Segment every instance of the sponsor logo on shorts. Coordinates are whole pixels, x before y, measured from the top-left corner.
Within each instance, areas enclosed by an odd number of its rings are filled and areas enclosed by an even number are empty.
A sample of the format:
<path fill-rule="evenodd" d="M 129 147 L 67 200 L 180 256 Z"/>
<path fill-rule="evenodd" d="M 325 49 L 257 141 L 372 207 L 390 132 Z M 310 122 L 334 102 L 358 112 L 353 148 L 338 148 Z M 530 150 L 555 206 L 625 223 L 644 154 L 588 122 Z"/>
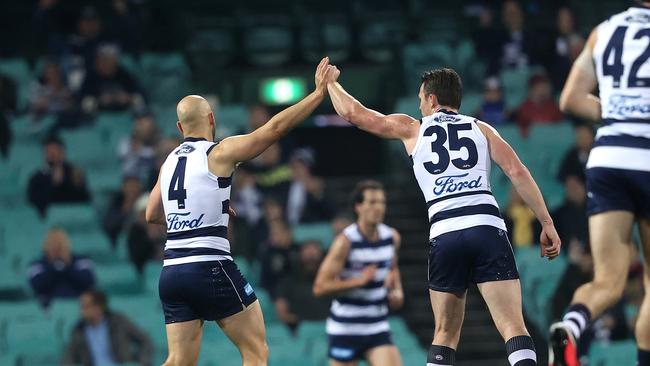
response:
<path fill-rule="evenodd" d="M 330 352 L 332 356 L 338 358 L 347 359 L 351 358 L 354 354 L 354 350 L 352 349 L 347 348 L 333 347 Z"/>
<path fill-rule="evenodd" d="M 249 296 L 253 293 L 253 289 L 249 282 L 248 282 L 244 288 L 244 290 L 247 296 Z"/>
<path fill-rule="evenodd" d="M 440 195 L 444 193 L 449 193 L 482 187 L 481 176 L 473 180 L 464 180 L 461 178 L 467 177 L 470 173 L 464 173 L 466 174 L 456 175 L 442 176 L 437 178 L 434 182 L 435 186 L 432 192 L 436 195 Z"/>

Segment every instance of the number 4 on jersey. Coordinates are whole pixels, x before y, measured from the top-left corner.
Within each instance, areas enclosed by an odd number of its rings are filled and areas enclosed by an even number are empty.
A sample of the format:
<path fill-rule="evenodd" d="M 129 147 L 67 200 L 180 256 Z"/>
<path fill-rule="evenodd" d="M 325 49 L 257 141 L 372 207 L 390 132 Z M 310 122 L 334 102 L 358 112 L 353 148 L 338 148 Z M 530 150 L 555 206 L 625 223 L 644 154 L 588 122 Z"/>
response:
<path fill-rule="evenodd" d="M 186 157 L 179 157 L 176 167 L 172 176 L 168 191 L 168 201 L 176 200 L 178 205 L 178 209 L 185 209 L 185 200 L 187 197 L 186 189 L 184 189 L 184 179 L 186 167 L 187 159 Z"/>
<path fill-rule="evenodd" d="M 620 88 L 620 83 L 624 70 L 624 65 L 622 61 L 623 53 L 623 46 L 626 32 L 629 28 L 625 26 L 618 26 L 612 35 L 603 53 L 602 61 L 603 63 L 602 67 L 603 75 L 608 76 L 612 76 L 613 80 L 612 84 L 613 88 Z M 642 77 L 638 76 L 639 69 L 650 57 L 650 43 L 644 51 L 637 58 L 632 64 L 629 74 L 627 87 L 633 88 L 636 87 L 650 87 L 650 78 Z M 650 38 L 650 29 L 640 29 L 633 37 L 634 41 L 643 38 Z"/>

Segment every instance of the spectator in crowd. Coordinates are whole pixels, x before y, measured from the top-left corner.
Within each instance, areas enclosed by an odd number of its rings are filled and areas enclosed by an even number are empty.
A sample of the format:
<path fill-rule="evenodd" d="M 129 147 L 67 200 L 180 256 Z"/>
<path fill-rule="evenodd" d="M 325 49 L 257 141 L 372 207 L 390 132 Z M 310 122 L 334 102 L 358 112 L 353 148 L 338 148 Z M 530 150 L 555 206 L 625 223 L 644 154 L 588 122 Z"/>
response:
<path fill-rule="evenodd" d="M 329 220 L 332 216 L 332 210 L 327 201 L 324 194 L 325 188 L 323 180 L 313 175 L 311 171 L 315 161 L 312 150 L 308 149 L 296 149 L 292 155 L 289 164 L 292 175 L 292 179 L 288 186 L 286 205 L 286 213 L 288 222 L 292 225 L 303 223 Z"/>
<path fill-rule="evenodd" d="M 156 170 L 156 147 L 160 140 L 160 135 L 159 130 L 151 114 L 145 111 L 140 111 L 135 114 L 135 122 L 131 136 L 122 140 L 118 148 L 118 152 L 122 165 L 122 174 L 126 176 L 140 177 L 143 182 L 151 176 L 152 172 Z"/>
<path fill-rule="evenodd" d="M 44 158 L 46 166 L 33 174 L 28 183 L 28 199 L 44 217 L 48 206 L 53 203 L 87 202 L 90 198 L 81 169 L 66 161 L 64 143 L 56 137 L 52 136 L 45 140 L 43 146 Z"/>
<path fill-rule="evenodd" d="M 530 210 L 513 186 L 510 191 L 510 200 L 502 216 L 505 222 L 511 244 L 516 248 L 521 247 L 528 247 L 538 242 L 541 231 L 541 227 L 535 217 L 534 213 Z"/>
<path fill-rule="evenodd" d="M 46 235 L 43 247 L 43 256 L 30 265 L 28 272 L 30 284 L 38 300 L 43 307 L 48 307 L 54 298 L 75 298 L 95 285 L 94 264 L 90 259 L 71 253 L 70 242 L 67 234 L 63 229 L 54 228 L 49 230 Z"/>
<path fill-rule="evenodd" d="M 535 61 L 534 49 L 536 42 L 534 33 L 524 28 L 525 22 L 524 13 L 518 1 L 514 0 L 505 0 L 502 5 L 502 11 L 501 15 L 504 28 L 505 28 L 500 37 L 500 48 L 501 52 L 500 59 L 502 68 L 515 68 L 529 66 Z"/>
<path fill-rule="evenodd" d="M 86 113 L 92 114 L 98 111 L 122 111 L 130 109 L 137 110 L 144 108 L 144 99 L 141 90 L 132 75 L 119 65 L 119 49 L 114 45 L 105 44 L 98 49 L 93 69 L 89 71 L 85 79 L 80 92 L 82 109 Z"/>
<path fill-rule="evenodd" d="M 565 199 L 561 206 L 556 209 L 552 212 L 553 221 L 562 240 L 565 248 L 574 245 L 588 246 L 589 242 L 588 222 L 586 208 L 586 202 L 587 196 L 584 181 L 578 177 L 573 175 L 568 175 L 565 180 Z"/>
<path fill-rule="evenodd" d="M 123 179 L 121 188 L 119 192 L 115 193 L 103 218 L 102 225 L 105 232 L 114 248 L 116 246 L 118 237 L 132 217 L 135 203 L 142 193 L 142 185 L 139 177 L 130 176 L 126 175 Z"/>
<path fill-rule="evenodd" d="M 139 197 L 134 205 L 134 219 L 129 228 L 127 236 L 127 242 L 129 257 L 137 272 L 142 275 L 145 264 L 152 259 L 162 259 L 164 246 L 166 241 L 166 227 L 163 225 L 148 225 L 145 218 L 145 211 L 148 198 L 148 194 L 144 194 Z"/>
<path fill-rule="evenodd" d="M 587 124 L 579 124 L 575 126 L 575 140 L 574 145 L 565 155 L 562 161 L 558 174 L 558 180 L 564 182 L 568 176 L 578 176 L 583 182 L 587 180 L 585 176 L 586 163 L 590 152 L 594 142 L 594 132 L 592 127 Z"/>
<path fill-rule="evenodd" d="M 251 162 L 251 166 L 255 168 L 257 183 L 264 193 L 274 194 L 276 195 L 281 194 L 282 184 L 287 183 L 292 179 L 292 173 L 290 167 L 282 162 L 282 151 L 279 143 L 275 143 Z"/>
<path fill-rule="evenodd" d="M 72 94 L 66 85 L 59 67 L 54 61 L 47 61 L 43 67 L 42 73 L 38 80 L 33 84 L 30 97 L 30 107 L 31 113 L 36 120 L 46 115 L 54 115 L 62 117 L 59 123 L 60 124 L 71 117 L 75 106 L 75 101 Z"/>
<path fill-rule="evenodd" d="M 562 7 L 557 11 L 556 26 L 552 56 L 550 67 L 551 75 L 554 87 L 558 90 L 562 88 L 570 70 L 571 66 L 584 47 L 585 39 L 576 31 L 575 18 L 571 9 L 567 7 Z"/>
<path fill-rule="evenodd" d="M 144 366 L 153 365 L 153 347 L 150 338 L 124 315 L 113 311 L 108 306 L 107 297 L 102 291 L 92 290 L 81 295 L 80 302 L 81 318 L 71 332 L 67 346 L 62 355 L 61 364 L 66 366 L 70 365 L 97 366 L 133 363 Z"/>
<path fill-rule="evenodd" d="M 267 242 L 262 249 L 261 258 L 261 286 L 268 291 L 272 298 L 275 298 L 277 286 L 281 278 L 291 272 L 293 259 L 296 256 L 297 246 L 293 241 L 292 233 L 286 222 L 277 219 L 269 223 L 269 237 Z"/>
<path fill-rule="evenodd" d="M 494 24 L 494 12 L 489 6 L 485 6 L 481 9 L 478 21 L 479 26 L 472 34 L 472 38 L 479 59 L 486 63 L 488 75 L 497 75 L 501 67 L 501 33 Z"/>
<path fill-rule="evenodd" d="M 17 87 L 15 82 L 10 78 L 0 73 L 0 154 L 6 158 L 8 155 L 9 147 L 11 143 L 11 130 L 9 126 L 10 118 L 9 116 L 15 112 L 17 107 Z"/>
<path fill-rule="evenodd" d="M 110 29 L 108 30 L 111 35 L 111 38 L 118 42 L 123 50 L 134 55 L 139 55 L 142 41 L 141 14 L 142 2 L 125 0 L 113 0 L 110 7 L 109 18 Z"/>
<path fill-rule="evenodd" d="M 256 185 L 255 178 L 248 164 L 244 163 L 237 168 L 237 173 L 234 177 L 233 182 L 233 187 L 231 195 L 231 201 L 237 209 L 237 215 L 230 220 L 233 226 L 233 233 L 236 238 L 237 245 L 232 248 L 235 255 L 243 256 L 250 261 L 254 260 L 258 250 L 258 244 L 262 238 L 259 235 L 259 225 L 263 217 L 263 202 L 264 198 L 261 192 Z"/>
<path fill-rule="evenodd" d="M 527 98 L 518 109 L 517 114 L 517 122 L 523 136 L 527 138 L 530 126 L 534 123 L 553 123 L 562 120 L 563 116 L 556 101 L 553 97 L 550 81 L 545 75 L 538 74 L 531 77 L 529 81 L 529 86 Z"/>
<path fill-rule="evenodd" d="M 498 77 L 489 77 L 485 82 L 483 97 L 483 101 L 479 109 L 475 114 L 479 119 L 494 126 L 506 124 L 508 119 L 500 83 Z"/>
<path fill-rule="evenodd" d="M 307 241 L 301 245 L 299 252 L 300 263 L 294 269 L 291 274 L 282 278 L 279 283 L 275 303 L 276 312 L 279 319 L 293 331 L 294 331 L 302 320 L 323 320 L 327 318 L 329 311 L 330 300 L 322 297 L 317 298 L 313 295 L 312 286 L 320 264 L 323 259 L 323 253 L 320 243 L 316 241 Z"/>

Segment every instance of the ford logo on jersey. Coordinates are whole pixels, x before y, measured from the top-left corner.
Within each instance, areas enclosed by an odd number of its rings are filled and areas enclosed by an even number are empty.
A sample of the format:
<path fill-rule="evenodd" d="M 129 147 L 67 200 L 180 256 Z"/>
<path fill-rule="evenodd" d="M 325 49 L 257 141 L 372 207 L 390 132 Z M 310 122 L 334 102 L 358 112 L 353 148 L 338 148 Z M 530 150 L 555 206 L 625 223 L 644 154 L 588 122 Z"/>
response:
<path fill-rule="evenodd" d="M 189 211 L 188 213 L 169 213 L 167 216 L 168 227 L 168 231 L 176 231 L 188 229 L 195 229 L 203 224 L 202 220 L 205 214 L 202 214 L 197 218 L 190 220 L 183 218 L 192 214 Z"/>
<path fill-rule="evenodd" d="M 646 114 L 650 113 L 650 103 L 646 100 L 640 100 L 642 96 L 638 95 L 633 96 L 627 95 L 615 94 L 610 97 L 610 99 L 607 110 L 607 114 L 622 116 L 626 116 L 637 113 Z"/>
<path fill-rule="evenodd" d="M 444 193 L 451 193 L 462 190 L 466 188 L 474 189 L 482 186 L 481 180 L 481 176 L 474 180 L 460 180 L 465 177 L 470 173 L 464 173 L 466 174 L 457 175 L 443 176 L 439 177 L 434 181 L 435 185 L 433 191 L 435 195 L 440 195 Z"/>
<path fill-rule="evenodd" d="M 461 120 L 461 118 L 451 115 L 441 115 L 434 118 L 434 121 L 439 122 L 457 122 Z"/>
<path fill-rule="evenodd" d="M 175 153 L 176 155 L 187 154 L 188 154 L 195 150 L 195 148 L 190 145 L 186 144 L 184 144 L 179 147 L 179 148 Z"/>

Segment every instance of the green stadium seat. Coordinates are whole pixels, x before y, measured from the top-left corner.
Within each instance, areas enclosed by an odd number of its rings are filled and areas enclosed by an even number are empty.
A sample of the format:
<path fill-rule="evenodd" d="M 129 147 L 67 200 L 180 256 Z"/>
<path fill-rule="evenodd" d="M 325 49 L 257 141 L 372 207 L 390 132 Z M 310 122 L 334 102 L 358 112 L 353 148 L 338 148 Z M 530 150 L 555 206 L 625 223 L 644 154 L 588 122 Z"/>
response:
<path fill-rule="evenodd" d="M 550 309 L 548 305 L 567 266 L 567 260 L 566 256 L 560 256 L 552 261 L 547 260 L 539 257 L 539 247 L 535 246 L 528 248 L 518 248 L 515 252 L 515 256 L 522 284 L 522 289 L 524 309 L 529 318 L 537 325 L 538 329 L 547 329 L 550 324 Z"/>
<path fill-rule="evenodd" d="M 465 93 L 463 96 L 460 111 L 463 114 L 471 116 L 475 115 L 481 106 L 483 102 L 483 95 L 480 93 Z"/>
<path fill-rule="evenodd" d="M 128 295 L 142 293 L 142 283 L 138 277 L 134 267 L 128 262 L 118 263 L 113 264 L 97 265 L 95 269 L 95 273 L 98 281 L 98 287 L 100 288 L 110 295 Z"/>
<path fill-rule="evenodd" d="M 421 83 L 420 77 L 426 71 L 439 67 L 449 67 L 453 66 L 454 60 L 453 55 L 453 51 L 447 44 L 438 42 L 433 42 L 429 43 L 410 43 L 403 48 L 404 71 L 406 79 L 406 86 L 408 91 L 414 92 L 418 91 Z"/>
<path fill-rule="evenodd" d="M 162 262 L 158 262 L 150 261 L 145 265 L 144 270 L 145 289 L 151 294 L 158 295 L 158 286 L 160 275 L 162 268 Z"/>
<path fill-rule="evenodd" d="M 110 112 L 106 113 L 101 113 L 96 116 L 95 123 L 96 127 L 100 132 L 105 141 L 108 141 L 109 151 L 103 151 L 106 153 L 110 153 L 114 154 L 117 149 L 118 143 L 124 138 L 129 136 L 132 132 L 134 121 L 133 117 L 131 114 L 123 112 Z"/>
<path fill-rule="evenodd" d="M 410 95 L 412 96 L 401 97 L 398 99 L 394 108 L 394 113 L 402 113 L 418 119 L 421 114 L 419 107 L 419 100 L 417 95 Z"/>
<path fill-rule="evenodd" d="M 215 115 L 217 126 L 217 131 L 219 135 L 225 137 L 248 132 L 249 113 L 247 108 L 242 105 L 224 105 L 216 108 L 216 115 Z"/>
<path fill-rule="evenodd" d="M 396 52 L 406 39 L 406 27 L 404 23 L 401 19 L 394 17 L 376 17 L 372 16 L 362 27 L 360 34 L 360 46 L 363 56 L 370 61 L 383 63 L 393 60 L 396 56 Z"/>
<path fill-rule="evenodd" d="M 257 66 L 263 66 L 267 67 L 274 66 L 278 66 L 287 62 L 291 58 L 292 44 L 292 36 L 291 31 L 288 25 L 279 24 L 274 25 L 256 26 L 249 28 L 246 32 L 244 39 L 244 48 L 247 62 Z"/>
<path fill-rule="evenodd" d="M 107 140 L 100 129 L 94 128 L 86 128 L 82 129 L 68 130 L 61 132 L 60 136 L 66 147 L 66 156 L 71 161 L 85 169 L 104 166 L 109 159 L 107 159 L 107 154 L 111 154 L 111 151 L 107 151 L 101 147 L 106 145 Z"/>
<path fill-rule="evenodd" d="M 139 63 L 136 58 L 129 54 L 121 54 L 119 59 L 120 64 L 126 71 L 135 76 L 140 75 L 142 71 Z"/>
<path fill-rule="evenodd" d="M 279 321 L 276 314 L 274 302 L 264 288 L 259 287 L 254 289 L 257 297 L 260 303 L 264 317 L 265 323 L 268 324 L 278 323 Z"/>
<path fill-rule="evenodd" d="M 471 39 L 463 39 L 457 43 L 455 50 L 455 61 L 454 68 L 462 78 L 464 91 L 474 91 L 479 92 L 483 90 L 483 83 L 485 79 L 486 69 L 486 65 L 482 62 L 476 56 L 474 44 Z"/>
<path fill-rule="evenodd" d="M 17 87 L 18 107 L 21 110 L 27 107 L 29 92 L 29 85 L 33 78 L 33 76 L 29 66 L 26 60 L 18 58 L 0 59 L 0 73 L 6 75 L 15 82 Z"/>
<path fill-rule="evenodd" d="M 533 69 L 526 67 L 520 67 L 522 68 L 510 69 L 505 69 L 501 72 L 500 77 L 504 94 L 505 101 L 507 109 L 515 109 L 525 100 L 527 95 L 529 78 L 533 75 Z"/>
<path fill-rule="evenodd" d="M 591 344 L 589 351 L 589 366 L 607 366 L 630 365 L 635 365 L 637 360 L 637 350 L 634 341 L 631 340 L 627 341 L 617 341 L 609 343 L 595 342 Z"/>
<path fill-rule="evenodd" d="M 192 33 L 187 47 L 188 55 L 196 72 L 201 75 L 208 75 L 217 68 L 226 66 L 232 61 L 235 55 L 235 41 L 232 30 L 227 25 L 223 27 L 218 26 L 213 28 L 196 30 Z"/>
<path fill-rule="evenodd" d="M 292 230 L 294 242 L 302 243 L 308 240 L 315 240 L 321 243 L 321 246 L 328 248 L 330 246 L 334 236 L 331 226 L 329 222 L 319 222 L 321 223 L 300 224 L 294 226 Z"/>
<path fill-rule="evenodd" d="M 178 53 L 144 53 L 141 58 L 141 64 L 142 68 L 141 81 L 151 100 L 155 104 L 177 103 L 183 95 L 191 94 L 191 75 L 190 70 L 182 54 Z"/>
<path fill-rule="evenodd" d="M 177 117 L 175 104 L 169 104 L 165 105 L 154 106 L 152 109 L 158 126 L 161 132 L 165 136 L 173 136 L 180 137 L 180 133 L 176 127 Z M 217 118 L 216 116 L 218 129 L 221 125 L 218 117 Z"/>
<path fill-rule="evenodd" d="M 89 204 L 81 203 L 76 204 L 54 204 L 49 206 L 47 214 L 47 224 L 50 226 L 54 226 L 63 228 L 70 234 L 80 232 L 82 233 L 95 231 L 99 229 L 97 214 L 93 206 Z"/>
<path fill-rule="evenodd" d="M 323 55 L 327 55 L 330 59 L 330 63 L 338 63 L 343 62 L 349 58 L 352 41 L 349 27 L 344 20 L 329 16 L 318 19 L 307 19 L 300 33 L 300 42 L 303 58 L 308 61 L 314 63 L 319 62 Z"/>

